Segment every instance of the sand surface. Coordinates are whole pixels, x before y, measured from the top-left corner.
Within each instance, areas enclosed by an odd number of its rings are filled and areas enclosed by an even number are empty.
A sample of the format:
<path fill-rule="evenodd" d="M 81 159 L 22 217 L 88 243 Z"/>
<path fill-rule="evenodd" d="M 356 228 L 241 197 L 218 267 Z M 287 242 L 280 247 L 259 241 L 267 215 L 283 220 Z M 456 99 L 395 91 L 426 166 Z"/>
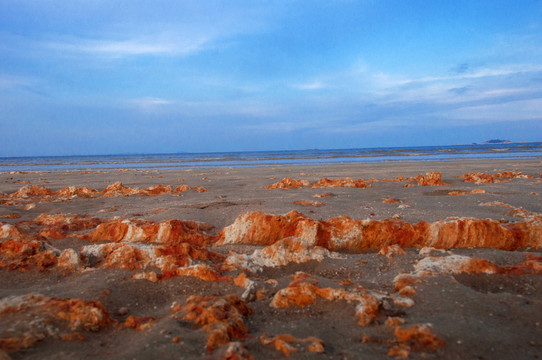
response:
<path fill-rule="evenodd" d="M 0 359 L 171 359 L 244 358 L 267 359 L 291 358 L 338 359 L 536 359 L 542 357 L 542 261 L 540 250 L 542 227 L 542 161 L 517 159 L 289 167 L 228 168 L 139 171 L 0 173 L 1 215 L 0 252 L 0 350 Z M 489 219 L 490 224 L 461 234 L 462 246 L 440 249 L 428 248 L 426 243 L 403 249 L 399 234 L 385 233 L 385 248 L 336 248 L 309 231 L 285 229 L 283 233 L 306 242 L 281 249 L 269 247 L 281 239 L 261 235 L 269 243 L 257 245 L 252 232 L 272 231 L 259 224 L 254 230 L 235 220 L 253 211 L 282 216 L 294 210 L 326 227 L 330 218 L 346 216 L 354 220 L 368 219 L 379 225 L 389 219 L 396 228 L 421 222 L 432 224 L 456 221 L 458 232 L 463 225 L 457 219 Z M 197 228 L 190 240 L 165 240 L 164 229 L 148 236 L 151 227 L 172 219 L 208 224 Z M 285 178 L 315 183 L 320 179 L 364 179 L 368 187 L 304 187 L 288 189 L 267 189 Z M 143 194 L 104 196 L 101 192 L 116 181 L 131 189 L 146 189 L 159 185 L 172 187 L 161 195 Z M 147 261 L 138 251 L 169 251 L 183 242 L 190 253 Z M 420 186 L 417 180 L 388 181 L 384 179 L 411 178 L 439 171 L 446 186 Z M 494 178 L 495 182 L 475 184 L 459 177 L 473 171 L 491 175 L 512 171 L 513 176 Z M 517 239 L 521 231 L 530 241 L 508 249 L 490 244 L 498 235 Z M 122 244 L 115 259 L 90 251 L 90 245 Z M 67 304 L 50 306 L 51 299 L 80 299 L 86 301 L 84 309 L 74 315 Z M 56 192 L 70 186 L 97 190 L 91 197 L 61 196 Z M 111 224 L 129 219 L 131 230 L 112 228 L 91 238 L 100 224 Z M 49 195 L 12 195 L 27 185 L 44 186 Z M 42 214 L 63 214 L 54 222 L 46 224 L 36 220 Z M 46 264 L 40 256 L 49 251 L 53 259 Z M 408 285 L 400 284 L 401 275 L 411 280 Z M 251 230 L 245 242 L 239 234 Z M 480 240 L 486 247 L 470 246 Z M 271 258 L 281 263 L 270 268 Z M 81 320 L 84 311 L 94 314 Z M 282 217 L 277 222 L 291 221 Z"/>

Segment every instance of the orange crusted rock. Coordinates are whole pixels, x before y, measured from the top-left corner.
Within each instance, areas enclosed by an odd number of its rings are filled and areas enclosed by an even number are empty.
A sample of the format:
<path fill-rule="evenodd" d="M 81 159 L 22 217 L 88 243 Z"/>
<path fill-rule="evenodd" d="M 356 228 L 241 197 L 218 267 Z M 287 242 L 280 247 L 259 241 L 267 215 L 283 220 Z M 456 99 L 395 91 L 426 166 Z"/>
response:
<path fill-rule="evenodd" d="M 228 281 L 232 279 L 228 276 L 222 276 L 219 272 L 204 264 L 198 264 L 193 266 L 185 267 L 177 267 L 172 269 L 168 271 L 164 271 L 159 277 L 159 279 L 166 279 L 177 276 L 189 276 L 196 277 L 202 280 L 207 281 Z"/>
<path fill-rule="evenodd" d="M 511 266 L 505 266 L 499 268 L 499 273 L 520 274 L 538 274 L 542 273 L 542 256 L 531 254 L 527 254 L 524 261 L 518 264 Z"/>
<path fill-rule="evenodd" d="M 5 238 L 22 236 L 21 232 L 13 225 L 5 223 L 2 223 L 0 227 L 0 239 L 5 239 Z"/>
<path fill-rule="evenodd" d="M 396 327 L 399 325 L 403 324 L 405 322 L 404 319 L 403 319 L 399 317 L 388 317 L 385 322 L 385 325 L 391 327 L 395 328 Z"/>
<path fill-rule="evenodd" d="M 106 243 L 104 244 L 84 246 L 81 250 L 81 255 L 82 257 L 88 265 L 101 263 L 101 266 L 112 268 L 122 268 L 131 270 L 138 269 L 144 269 L 155 264 L 156 258 L 155 250 L 153 246 L 142 246 L 120 243 Z"/>
<path fill-rule="evenodd" d="M 318 222 L 312 219 L 304 217 L 300 212 L 292 211 L 283 216 L 279 215 L 270 215 L 259 212 L 252 212 L 241 215 L 237 218 L 233 224 L 225 228 L 220 232 L 218 244 L 243 244 L 270 245 L 281 239 L 289 237 L 301 237 L 308 240 L 315 237 L 308 235 L 315 232 L 318 226 Z"/>
<path fill-rule="evenodd" d="M 126 187 L 120 182 L 115 182 L 107 187 L 102 191 L 103 193 L 103 197 L 119 197 L 124 196 L 133 195 L 136 193 L 138 189 L 133 189 Z"/>
<path fill-rule="evenodd" d="M 311 219 L 296 211 L 292 211 L 284 215 L 270 215 L 259 212 L 253 212 L 240 215 L 233 224 L 225 228 L 220 232 L 217 244 L 244 244 L 271 245 L 282 239 L 293 237 L 302 238 L 310 244 L 320 246 L 333 251 L 344 249 L 352 251 L 362 251 L 370 249 L 380 249 L 385 246 L 397 244 L 403 248 L 419 248 L 428 246 L 439 248 L 472 247 L 472 246 L 511 250 L 529 246 L 538 248 L 542 246 L 542 218 L 537 216 L 523 222 L 502 224 L 498 221 L 486 219 L 467 219 L 458 218 L 438 221 L 433 223 L 421 222 L 413 224 L 398 220 L 354 220 L 346 216 L 329 219 L 325 221 Z"/>
<path fill-rule="evenodd" d="M 169 186 L 165 186 L 158 184 L 158 185 L 141 190 L 139 194 L 149 196 L 155 196 L 164 194 L 173 192 L 172 191 L 172 187 L 168 185 Z"/>
<path fill-rule="evenodd" d="M 167 244 L 179 244 L 185 242 L 192 244 L 192 245 L 205 246 L 210 238 L 202 232 L 212 229 L 209 225 L 199 223 L 192 221 L 169 220 L 157 223 L 152 222 L 121 220 L 113 220 L 99 225 L 94 231 L 89 234 L 79 236 L 88 241 L 141 242 L 147 242 Z"/>
<path fill-rule="evenodd" d="M 46 297 L 40 295 L 30 294 L 29 295 L 6 297 L 0 300 L 0 320 L 3 325 L 0 329 L 0 350 L 12 352 L 31 347 L 37 342 L 48 337 L 67 340 L 77 340 L 84 339 L 78 331 L 95 331 L 114 323 L 104 306 L 100 302 L 68 298 L 62 299 Z"/>
<path fill-rule="evenodd" d="M 107 243 L 105 244 L 92 245 L 84 246 L 81 250 L 81 254 L 87 264 L 100 264 L 104 267 L 115 268 L 122 268 L 132 270 L 156 267 L 160 269 L 162 273 L 158 275 L 150 276 L 149 274 L 139 275 L 135 278 L 144 278 L 150 280 L 166 279 L 177 276 L 195 276 L 207 281 L 228 280 L 228 277 L 223 277 L 216 271 L 204 264 L 200 264 L 191 266 L 193 260 L 200 260 L 221 261 L 224 256 L 209 251 L 205 249 L 196 248 L 188 244 L 175 245 L 171 246 L 163 245 L 139 244 L 113 243 Z"/>
<path fill-rule="evenodd" d="M 542 216 L 541 214 L 529 211 L 522 207 L 518 208 L 515 208 L 507 212 L 506 215 L 511 216 L 525 218 L 533 218 L 537 216 Z"/>
<path fill-rule="evenodd" d="M 324 194 L 315 194 L 311 196 L 315 198 L 320 198 L 334 196 L 334 194 L 330 193 L 326 193 Z"/>
<path fill-rule="evenodd" d="M 42 186 L 32 185 L 26 185 L 22 187 L 18 190 L 18 191 L 9 195 L 10 198 L 27 198 L 33 196 L 43 196 L 50 195 L 52 194 L 51 190 L 47 188 Z"/>
<path fill-rule="evenodd" d="M 493 177 L 496 178 L 511 178 L 530 179 L 534 179 L 534 177 L 529 175 L 526 175 L 522 172 L 517 172 L 505 171 L 501 173 L 497 173 L 493 174 Z"/>
<path fill-rule="evenodd" d="M 52 194 L 63 198 L 72 198 L 76 197 L 85 198 L 91 198 L 95 197 L 98 193 L 98 191 L 94 189 L 90 189 L 85 187 L 79 188 L 78 188 L 74 186 L 70 186 L 63 189 L 57 191 Z"/>
<path fill-rule="evenodd" d="M 293 306 L 298 306 L 303 307 L 311 304 L 319 297 L 329 301 L 341 300 L 357 302 L 356 311 L 355 315 L 359 318 L 358 323 L 361 326 L 368 326 L 378 316 L 383 294 L 379 294 L 361 289 L 355 289 L 351 291 L 347 291 L 343 289 L 323 288 L 318 287 L 318 282 L 305 273 L 297 272 L 294 277 L 294 281 L 290 283 L 287 287 L 278 291 L 271 301 L 270 306 L 274 308 L 287 308 Z"/>
<path fill-rule="evenodd" d="M 315 201 L 293 201 L 293 204 L 297 204 L 303 206 L 313 206 L 315 207 L 323 206 L 327 205 L 321 202 Z"/>
<path fill-rule="evenodd" d="M 249 280 L 244 272 L 241 272 L 234 280 L 234 284 L 237 286 L 245 288 L 249 286 L 251 281 L 252 280 Z"/>
<path fill-rule="evenodd" d="M 393 244 L 395 245 L 387 245 L 382 248 L 379 252 L 378 255 L 382 255 L 387 257 L 391 259 L 393 257 L 399 255 L 406 255 L 406 252 L 397 244 Z"/>
<path fill-rule="evenodd" d="M 366 183 L 363 179 L 359 179 L 355 180 L 350 178 L 337 179 L 333 180 L 326 178 L 322 178 L 313 184 L 312 184 L 306 180 L 296 180 L 287 177 L 280 181 L 280 182 L 268 185 L 266 189 L 298 189 L 304 187 L 320 188 L 325 187 L 345 187 L 364 188 L 368 188 L 372 186 Z"/>
<path fill-rule="evenodd" d="M 263 345 L 267 345 L 271 344 L 275 346 L 275 350 L 276 349 L 282 352 L 284 356 L 289 357 L 293 352 L 297 352 L 297 348 L 291 344 L 300 344 L 307 343 L 307 347 L 306 350 L 310 352 L 320 353 L 324 353 L 324 342 L 320 339 L 316 337 L 308 337 L 304 339 L 296 339 L 293 335 L 289 334 L 280 334 L 273 337 L 263 333 L 260 337 L 260 340 Z"/>
<path fill-rule="evenodd" d="M 420 282 L 424 281 L 420 276 L 413 274 L 399 274 L 393 279 L 394 287 L 394 291 L 398 293 L 401 296 L 412 297 L 417 292 L 413 286 Z"/>
<path fill-rule="evenodd" d="M 196 325 L 200 327 L 209 334 L 206 346 L 208 351 L 211 352 L 218 347 L 226 344 L 235 339 L 243 339 L 247 337 L 249 333 L 244 321 L 246 317 L 254 312 L 245 302 L 235 295 L 229 294 L 224 296 L 190 296 L 186 301 L 183 308 L 176 303 L 172 304 L 174 318 L 192 322 Z"/>
<path fill-rule="evenodd" d="M 460 196 L 472 194 L 481 194 L 485 193 L 485 190 L 481 189 L 475 189 L 469 191 L 457 190 L 448 192 L 448 195 L 453 196 Z"/>
<path fill-rule="evenodd" d="M 267 189 L 287 189 L 285 190 L 293 189 L 297 189 L 301 188 L 305 186 L 310 186 L 309 182 L 305 180 L 297 180 L 286 177 L 281 180 L 281 181 L 267 186 Z"/>
<path fill-rule="evenodd" d="M 418 186 L 445 186 L 449 184 L 443 182 L 442 179 L 442 173 L 438 172 L 429 172 L 424 175 L 420 175 L 418 182 Z"/>
<path fill-rule="evenodd" d="M 432 326 L 429 324 L 418 324 L 403 328 L 398 325 L 395 329 L 394 333 L 396 340 L 396 344 L 390 348 L 388 355 L 402 358 L 406 358 L 411 351 L 417 352 L 424 351 L 436 351 L 437 348 L 445 346 L 445 341 L 432 333 Z"/>
<path fill-rule="evenodd" d="M 37 269 L 41 271 L 45 271 L 57 265 L 60 252 L 44 242 L 43 241 L 33 240 L 23 237 L 14 237 L 0 242 L 0 268 L 4 268 L 10 270 L 26 271 L 32 269 Z"/>
<path fill-rule="evenodd" d="M 181 192 L 188 191 L 190 189 L 188 185 L 183 184 L 181 185 L 180 185 L 175 188 L 175 192 Z"/>
<path fill-rule="evenodd" d="M 460 177 L 464 178 L 464 182 L 471 182 L 476 184 L 479 185 L 479 184 L 494 183 L 494 177 L 489 174 L 482 173 L 478 172 L 473 172 L 465 174 L 464 174 Z"/>
<path fill-rule="evenodd" d="M 138 331 L 144 330 L 150 328 L 150 327 L 154 321 L 155 320 L 151 317 L 136 317 L 132 315 L 131 315 L 125 320 L 124 325 L 126 327 L 132 328 Z"/>
<path fill-rule="evenodd" d="M 57 267 L 61 268 L 68 271 L 75 271 L 80 269 L 81 265 L 79 254 L 74 250 L 69 248 L 64 250 L 63 250 L 57 260 Z"/>
<path fill-rule="evenodd" d="M 0 219 L 1 218 L 18 219 L 19 217 L 20 219 L 21 215 L 16 213 L 12 213 L 10 214 L 0 215 Z"/>
<path fill-rule="evenodd" d="M 381 201 L 384 203 L 402 203 L 402 201 L 398 199 L 396 199 L 392 198 L 388 196 L 383 200 Z"/>
<path fill-rule="evenodd" d="M 350 178 L 345 178 L 341 179 L 331 180 L 327 178 L 322 178 L 312 185 L 313 188 L 330 187 L 346 187 L 365 188 L 369 188 L 372 186 L 365 183 L 364 179 L 359 179 L 355 180 Z"/>
<path fill-rule="evenodd" d="M 298 306 L 303 307 L 313 303 L 317 299 L 317 295 L 319 288 L 315 282 L 307 280 L 294 280 L 289 286 L 278 291 L 269 305 L 274 308 L 285 308 L 293 306 Z"/>
<path fill-rule="evenodd" d="M 451 256 L 435 257 L 426 257 L 419 261 L 414 267 L 416 272 L 423 275 L 440 274 L 474 273 L 477 274 L 483 273 L 490 274 L 499 273 L 499 266 L 485 259 L 473 258 L 467 256 L 457 255 L 449 255 Z"/>
<path fill-rule="evenodd" d="M 227 360 L 254 360 L 254 356 L 248 352 L 241 342 L 235 341 L 237 342 L 231 342 L 220 348 L 214 355 L 214 359 Z"/>
<path fill-rule="evenodd" d="M 38 224 L 36 225 L 44 226 L 39 235 L 47 238 L 58 239 L 65 239 L 69 234 L 69 232 L 74 232 L 94 228 L 100 224 L 103 220 L 96 218 L 90 218 L 87 216 L 83 216 L 57 213 L 58 214 L 41 214 L 33 221 L 29 223 Z"/>

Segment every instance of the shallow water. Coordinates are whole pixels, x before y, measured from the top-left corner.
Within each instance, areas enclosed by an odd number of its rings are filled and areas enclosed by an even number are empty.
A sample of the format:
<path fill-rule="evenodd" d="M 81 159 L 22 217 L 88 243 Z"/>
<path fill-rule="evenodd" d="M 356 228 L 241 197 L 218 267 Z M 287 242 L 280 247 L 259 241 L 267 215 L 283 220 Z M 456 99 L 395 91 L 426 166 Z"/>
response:
<path fill-rule="evenodd" d="M 274 166 L 317 164 L 351 164 L 356 163 L 417 161 L 473 159 L 497 159 L 518 158 L 525 159 L 542 157 L 542 142 L 535 143 L 489 144 L 389 148 L 332 149 L 326 150 L 320 149 L 281 151 L 198 153 L 154 154 L 72 156 L 30 157 L 8 157 L 0 158 L 0 171 L 32 171 L 89 170 L 146 169 L 165 169 L 188 168 Z"/>

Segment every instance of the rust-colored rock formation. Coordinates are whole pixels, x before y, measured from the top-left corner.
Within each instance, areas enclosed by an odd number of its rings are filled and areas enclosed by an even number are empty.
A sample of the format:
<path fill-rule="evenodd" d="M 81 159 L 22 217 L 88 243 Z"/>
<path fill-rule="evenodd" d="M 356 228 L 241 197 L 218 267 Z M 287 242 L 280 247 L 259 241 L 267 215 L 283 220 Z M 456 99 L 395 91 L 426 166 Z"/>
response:
<path fill-rule="evenodd" d="M 335 195 L 331 193 L 326 193 L 324 194 L 316 194 L 312 195 L 312 197 L 317 198 L 321 198 L 333 196 Z"/>
<path fill-rule="evenodd" d="M 303 206 L 312 206 L 316 207 L 325 206 L 326 204 L 321 202 L 315 201 L 293 201 L 293 204 L 295 204 Z"/>
<path fill-rule="evenodd" d="M 25 198 L 39 196 L 43 196 L 50 195 L 52 194 L 51 190 L 42 186 L 30 185 L 26 185 L 22 187 L 18 190 L 18 191 L 9 195 L 10 198 Z"/>
<path fill-rule="evenodd" d="M 390 259 L 398 255 L 406 255 L 405 251 L 397 244 L 393 244 L 395 245 L 387 245 L 383 247 L 382 248 L 379 252 L 378 255 L 382 255 L 387 257 Z"/>
<path fill-rule="evenodd" d="M 248 350 L 244 347 L 243 343 L 238 341 L 234 341 L 227 344 L 218 349 L 214 355 L 214 359 L 227 360 L 254 360 L 254 356 L 248 352 Z"/>
<path fill-rule="evenodd" d="M 34 294 L 8 297 L 0 299 L 0 349 L 9 352 L 13 352 L 30 347 L 35 343 L 48 337 L 66 340 L 85 340 L 82 331 L 95 331 L 114 323 L 104 306 L 99 302 L 68 298 L 64 299 L 52 298 Z"/>
<path fill-rule="evenodd" d="M 506 250 L 513 250 L 529 246 L 537 248 L 542 247 L 542 218 L 537 217 L 521 222 L 502 224 L 498 221 L 486 219 L 452 218 L 431 223 L 423 222 L 412 224 L 399 220 L 356 220 L 346 217 L 331 218 L 325 221 L 309 218 L 293 210 L 285 215 L 270 215 L 259 212 L 251 212 L 239 216 L 234 223 L 221 231 L 217 244 L 244 244 L 271 245 L 282 239 L 293 237 L 302 238 L 312 244 L 334 251 L 342 249 L 359 252 L 371 249 L 380 249 L 385 246 L 397 244 L 403 248 L 419 248 L 429 246 L 443 249 L 461 247 L 485 247 Z"/>
<path fill-rule="evenodd" d="M 364 188 L 368 188 L 372 186 L 366 183 L 363 179 L 359 179 L 355 180 L 350 178 L 337 179 L 333 180 L 326 178 L 322 178 L 312 184 L 306 180 L 298 180 L 289 178 L 285 178 L 281 180 L 282 181 L 267 186 L 267 189 L 283 189 L 287 190 L 294 189 L 298 189 L 304 187 L 318 188 L 331 187 L 345 187 Z"/>
<path fill-rule="evenodd" d="M 479 273 L 493 274 L 499 272 L 499 266 L 485 259 L 473 258 L 467 256 L 457 255 L 449 255 L 451 256 L 431 257 L 426 257 L 419 261 L 414 267 L 417 274 L 424 276 L 436 274 L 447 274 L 470 273 L 481 274 Z"/>
<path fill-rule="evenodd" d="M 46 214 L 41 214 L 36 219 L 31 222 L 32 223 L 43 227 L 39 233 L 39 235 L 47 238 L 58 239 L 64 239 L 71 233 L 94 228 L 103 222 L 101 219 L 69 214 L 63 214 L 59 213 L 54 215 Z"/>
<path fill-rule="evenodd" d="M 498 179 L 503 178 L 507 178 L 512 179 L 510 178 L 519 179 L 534 179 L 535 177 L 528 175 L 527 175 L 522 172 L 508 171 L 503 171 L 505 172 L 497 173 L 493 174 L 493 177 Z"/>
<path fill-rule="evenodd" d="M 37 269 L 41 271 L 45 271 L 50 268 L 57 265 L 58 262 L 57 255 L 53 249 L 47 247 L 45 242 L 36 240 L 31 240 L 24 237 L 18 237 L 5 240 L 0 243 L 0 268 L 11 270 L 15 270 L 26 271 L 32 269 Z"/>
<path fill-rule="evenodd" d="M 192 221 L 169 220 L 157 223 L 137 220 L 113 220 L 101 224 L 89 234 L 79 236 L 85 240 L 94 241 L 133 242 L 143 242 L 167 244 L 172 245 L 184 243 L 188 243 L 198 246 L 205 246 L 209 242 L 213 240 L 213 238 L 203 233 L 212 229 L 209 225 Z"/>
<path fill-rule="evenodd" d="M 373 322 L 379 313 L 382 301 L 386 294 L 361 288 L 356 289 L 349 291 L 343 289 L 325 288 L 320 288 L 316 279 L 305 273 L 299 272 L 294 275 L 293 281 L 285 288 L 278 291 L 271 301 L 270 306 L 274 308 L 287 308 L 293 306 L 298 306 L 302 307 L 313 303 L 319 297 L 331 301 L 343 300 L 357 303 L 355 315 L 358 317 L 358 324 L 361 326 L 366 326 Z M 392 299 L 398 306 L 412 306 L 413 302 L 409 299 L 396 297 Z"/>
<path fill-rule="evenodd" d="M 372 186 L 366 183 L 365 183 L 364 179 L 355 179 L 347 178 L 332 180 L 326 178 L 322 178 L 312 185 L 313 188 L 332 187 L 342 187 L 365 188 L 369 188 Z"/>
<path fill-rule="evenodd" d="M 90 189 L 85 187 L 79 188 L 78 188 L 74 186 L 69 186 L 54 193 L 54 195 L 56 195 L 62 198 L 64 198 L 68 199 L 76 197 L 83 198 L 91 198 L 95 197 L 98 193 L 98 191 L 94 189 Z"/>
<path fill-rule="evenodd" d="M 287 189 L 285 190 L 294 189 L 298 189 L 304 187 L 309 187 L 311 186 L 309 182 L 305 180 L 297 180 L 289 178 L 286 177 L 279 182 L 272 184 L 268 185 L 266 189 Z"/>
<path fill-rule="evenodd" d="M 109 243 L 84 246 L 81 250 L 81 255 L 85 263 L 90 266 L 94 264 L 108 268 L 120 268 L 132 270 L 143 270 L 155 268 L 162 272 L 158 274 L 153 271 L 133 275 L 137 279 L 146 279 L 152 281 L 156 281 L 178 276 L 193 276 L 208 281 L 229 280 L 229 277 L 224 277 L 206 264 L 192 264 L 197 261 L 205 261 L 221 263 L 224 259 L 222 255 L 212 252 L 204 248 L 199 248 L 186 243 L 174 245 L 135 244 L 134 243 Z"/>
<path fill-rule="evenodd" d="M 194 190 L 197 192 L 207 192 L 206 188 L 202 186 L 194 186 L 190 187 L 186 185 L 180 185 L 174 189 L 169 185 L 165 186 L 161 185 L 152 186 L 144 189 L 126 187 L 120 182 L 115 182 L 107 187 L 102 191 L 97 190 L 84 187 L 69 186 L 60 190 L 54 192 L 44 186 L 28 185 L 21 187 L 18 191 L 7 196 L 0 196 L 10 200 L 2 200 L 3 204 L 10 205 L 16 204 L 14 201 L 33 199 L 40 201 L 64 201 L 78 197 L 80 198 L 117 197 L 131 196 L 135 195 L 142 196 L 156 196 L 164 194 L 177 193 L 189 190 Z"/>
<path fill-rule="evenodd" d="M 42 271 L 46 271 L 56 267 L 60 270 L 74 270 L 79 268 L 79 260 L 72 248 L 61 251 L 55 248 L 48 242 L 44 240 L 38 240 L 22 234 L 12 226 L 3 225 L 0 229 L 5 231 L 0 231 L 0 269 L 24 271 L 35 269 Z"/>
<path fill-rule="evenodd" d="M 477 185 L 482 184 L 501 182 L 506 182 L 510 180 L 501 180 L 504 179 L 533 179 L 534 177 L 526 175 L 521 172 L 514 172 L 506 171 L 501 173 L 496 173 L 492 175 L 484 173 L 478 172 L 473 172 L 464 174 L 458 177 L 465 179 L 464 182 L 471 182 L 477 184 Z"/>
<path fill-rule="evenodd" d="M 380 181 L 376 179 L 369 180 L 345 178 L 339 179 L 329 179 L 324 177 L 312 184 L 306 180 L 300 180 L 288 178 L 284 178 L 279 182 L 268 185 L 266 189 L 284 189 L 288 190 L 293 189 L 298 189 L 304 187 L 321 188 L 336 187 L 371 188 L 370 182 L 371 183 Z M 405 178 L 401 176 L 394 179 L 384 179 L 380 180 L 384 182 L 389 181 L 417 181 L 419 186 L 438 186 L 449 185 L 442 181 L 442 174 L 439 172 L 429 172 L 424 175 L 421 174 L 416 177 Z"/>
<path fill-rule="evenodd" d="M 463 190 L 456 190 L 448 192 L 448 195 L 453 196 L 461 196 L 475 194 L 484 194 L 485 192 L 485 190 L 481 189 L 474 189 L 469 191 Z"/>
<path fill-rule="evenodd" d="M 257 271 L 262 269 L 262 267 L 275 267 L 287 265 L 292 262 L 297 263 L 303 263 L 312 260 L 322 261 L 325 257 L 338 259 L 342 257 L 338 253 L 334 253 L 322 247 L 316 246 L 301 238 L 290 237 L 280 240 L 269 246 L 256 250 L 250 255 L 233 253 L 229 255 L 225 262 L 226 264 L 241 268 L 249 269 L 251 271 Z"/>
<path fill-rule="evenodd" d="M 491 175 L 483 173 L 475 172 L 470 172 L 472 173 L 468 173 L 461 176 L 464 180 L 464 182 L 470 182 L 474 183 L 478 185 L 480 184 L 493 183 L 495 179 Z"/>
<path fill-rule="evenodd" d="M 172 192 L 172 186 L 166 186 L 158 185 L 144 189 L 134 188 L 125 187 L 121 182 L 115 182 L 107 187 L 103 192 L 103 197 L 118 197 L 134 195 L 151 196 L 155 196 L 163 194 Z"/>
<path fill-rule="evenodd" d="M 155 320 L 151 317 L 136 317 L 132 315 L 128 316 L 123 324 L 126 327 L 134 329 L 138 331 L 144 330 L 150 328 L 150 327 L 154 321 Z"/>
<path fill-rule="evenodd" d="M 184 307 L 177 303 L 172 303 L 172 317 L 178 319 L 191 322 L 200 327 L 209 334 L 206 346 L 208 351 L 211 352 L 215 349 L 228 343 L 235 339 L 245 339 L 249 334 L 248 329 L 243 320 L 254 311 L 242 300 L 235 295 L 229 294 L 224 296 L 190 296 L 186 301 Z"/>
<path fill-rule="evenodd" d="M 407 327 L 401 327 L 399 326 L 395 327 L 394 335 L 396 339 L 392 346 L 388 352 L 388 356 L 394 356 L 398 358 L 407 358 L 412 350 L 414 352 L 429 351 L 435 352 L 439 347 L 445 346 L 445 341 L 432 333 L 432 328 L 431 324 L 418 324 Z"/>
<path fill-rule="evenodd" d="M 442 173 L 438 172 L 429 172 L 424 175 L 420 175 L 418 181 L 418 186 L 443 186 L 448 185 L 448 184 L 442 181 Z"/>
<path fill-rule="evenodd" d="M 302 339 L 296 339 L 293 335 L 289 334 L 280 334 L 273 337 L 263 333 L 260 337 L 260 340 L 263 345 L 274 345 L 275 349 L 282 352 L 286 357 L 290 357 L 291 353 L 294 353 L 298 351 L 298 349 L 294 344 L 306 344 L 306 351 L 318 353 L 324 353 L 324 342 L 320 339 L 316 337 L 309 337 Z"/>

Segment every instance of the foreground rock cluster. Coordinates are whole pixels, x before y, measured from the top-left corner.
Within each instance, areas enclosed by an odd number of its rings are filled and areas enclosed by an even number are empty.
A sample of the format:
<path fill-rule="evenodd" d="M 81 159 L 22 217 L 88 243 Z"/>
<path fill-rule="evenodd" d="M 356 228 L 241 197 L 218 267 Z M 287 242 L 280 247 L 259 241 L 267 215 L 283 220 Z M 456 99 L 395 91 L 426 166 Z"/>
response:
<path fill-rule="evenodd" d="M 7 215 L 0 223 L 0 276 L 11 281 L 11 293 L 4 291 L 0 301 L 0 358 L 40 358 L 40 353 L 55 354 L 59 358 L 80 357 L 79 347 L 99 358 L 131 358 L 137 353 L 143 358 L 175 358 L 181 353 L 190 358 L 252 359 L 264 358 L 357 358 L 362 352 L 369 358 L 453 358 L 459 354 L 484 355 L 475 340 L 461 335 L 470 331 L 489 331 L 488 342 L 495 336 L 487 327 L 488 314 L 476 321 L 479 312 L 495 312 L 497 317 L 514 316 L 504 328 L 523 329 L 528 354 L 538 353 L 542 345 L 536 338 L 541 326 L 532 315 L 539 314 L 542 299 L 538 288 L 542 271 L 542 214 L 502 202 L 486 202 L 479 205 L 506 210 L 516 221 L 457 217 L 412 223 L 398 219 L 356 219 L 346 216 L 318 219 L 293 210 L 277 215 L 253 210 L 239 214 L 231 224 L 220 229 L 199 221 L 176 219 L 154 221 L 133 217 L 121 218 L 102 214 L 42 213 L 31 219 Z M 3 206 L 25 206 L 16 201 L 48 202 L 77 197 L 86 201 L 134 195 L 165 196 L 188 190 L 167 186 L 133 190 L 118 183 L 101 191 L 84 188 L 67 188 L 56 192 L 28 185 L 4 197 Z M 363 191 L 379 181 L 416 182 L 420 186 L 446 186 L 441 173 L 429 172 L 422 176 L 368 181 L 323 178 L 315 182 L 286 178 L 266 189 L 302 189 L 340 186 Z M 530 179 L 520 172 L 493 174 L 491 182 L 481 175 L 466 174 L 462 179 L 480 184 L 493 184 L 499 179 Z M 401 207 L 403 201 L 387 196 L 382 203 Z M 481 310 L 470 305 L 486 301 Z M 446 316 L 456 313 L 453 326 Z M 55 297 L 50 287 L 63 294 Z M 131 343 L 123 349 L 123 340 Z"/>

